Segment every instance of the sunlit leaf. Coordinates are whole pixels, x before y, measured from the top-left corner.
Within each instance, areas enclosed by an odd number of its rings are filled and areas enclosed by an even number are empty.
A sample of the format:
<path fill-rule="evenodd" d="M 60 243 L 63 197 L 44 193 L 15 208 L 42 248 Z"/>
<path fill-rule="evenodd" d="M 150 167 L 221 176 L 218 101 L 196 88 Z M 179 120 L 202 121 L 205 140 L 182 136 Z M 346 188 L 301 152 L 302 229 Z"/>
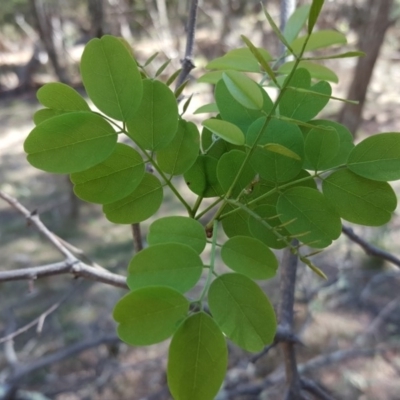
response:
<path fill-rule="evenodd" d="M 316 79 L 329 81 L 331 82 L 338 83 L 339 79 L 336 73 L 327 67 L 323 66 L 324 65 L 314 63 L 309 61 L 301 61 L 298 66 L 298 68 L 302 68 L 306 69 L 310 73 L 311 77 Z M 295 61 L 289 61 L 281 66 L 277 71 L 283 74 L 289 74 L 295 65 Z"/>
<path fill-rule="evenodd" d="M 305 51 L 306 52 L 328 47 L 335 45 L 343 45 L 347 43 L 347 40 L 345 35 L 339 32 L 331 30 L 321 30 L 311 34 L 310 38 L 306 46 Z M 296 54 L 299 54 L 303 46 L 307 36 L 303 36 L 298 38 L 291 43 L 292 48 Z"/>
<path fill-rule="evenodd" d="M 300 156 L 286 147 L 276 143 L 268 143 L 262 146 L 265 150 L 273 152 L 300 161 L 302 160 Z"/>
<path fill-rule="evenodd" d="M 216 103 L 211 103 L 204 105 L 195 110 L 193 114 L 212 113 L 217 112 L 218 114 L 219 110 L 218 107 Z"/>
<path fill-rule="evenodd" d="M 262 109 L 263 103 L 263 97 L 261 88 L 252 80 L 244 74 L 236 71 L 227 71 L 223 73 L 222 78 L 225 82 L 226 86 L 230 93 L 235 99 L 238 102 L 245 107 L 251 109 L 258 110 Z"/>
<path fill-rule="evenodd" d="M 245 138 L 243 132 L 235 125 L 229 122 L 216 119 L 208 119 L 204 121 L 203 120 L 202 125 L 209 129 L 213 133 L 218 136 L 230 143 L 239 145 L 243 145 L 245 142 Z"/>
<path fill-rule="evenodd" d="M 189 309 L 189 303 L 187 299 L 177 291 L 171 288 L 160 286 L 153 286 L 139 289 L 129 293 L 119 300 L 114 309 L 113 316 L 116 322 L 119 323 L 117 331 L 120 339 L 132 346 L 142 346 L 158 343 L 168 338 L 175 332 L 178 327 L 180 322 L 184 319 Z"/>
<path fill-rule="evenodd" d="M 111 125 L 101 117 L 91 112 L 72 112 L 54 117 L 44 121 L 33 129 L 25 141 L 24 147 L 29 163 L 37 168 L 48 172 L 59 173 L 70 173 L 82 171 L 91 167 L 101 162 L 110 156 L 115 147 L 117 139 L 117 135 Z"/>
<path fill-rule="evenodd" d="M 143 93 L 142 80 L 135 61 L 132 56 L 118 38 L 106 35 L 100 39 L 96 38 L 91 40 L 85 47 L 81 60 L 81 69 L 82 81 L 89 96 L 97 108 L 112 118 L 122 121 L 127 121 L 138 108 L 141 102 Z"/>
<path fill-rule="evenodd" d="M 310 5 L 306 4 L 301 6 L 297 8 L 289 18 L 285 26 L 283 34 L 287 41 L 290 43 L 296 38 L 305 24 L 309 15 Z"/>
<path fill-rule="evenodd" d="M 39 89 L 37 93 L 37 97 L 39 101 L 42 105 L 46 107 L 54 110 L 65 111 L 91 111 L 88 105 L 81 95 L 77 91 L 71 87 L 65 84 L 59 82 L 55 82 L 46 84 Z"/>

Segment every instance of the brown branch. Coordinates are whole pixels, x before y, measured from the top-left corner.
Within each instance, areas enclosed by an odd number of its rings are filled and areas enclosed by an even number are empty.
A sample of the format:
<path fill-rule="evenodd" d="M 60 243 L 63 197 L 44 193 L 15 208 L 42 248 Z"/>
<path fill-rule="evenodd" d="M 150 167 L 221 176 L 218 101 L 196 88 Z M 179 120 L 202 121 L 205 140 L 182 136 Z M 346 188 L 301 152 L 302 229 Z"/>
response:
<path fill-rule="evenodd" d="M 137 253 L 143 250 L 143 242 L 142 238 L 141 231 L 140 223 L 136 223 L 131 225 L 132 229 L 133 242 L 135 253 Z"/>
<path fill-rule="evenodd" d="M 126 277 L 100 269 L 92 267 L 78 260 L 71 262 L 65 261 L 41 266 L 5 271 L 0 273 L 0 282 L 20 280 L 33 280 L 49 276 L 64 274 L 71 274 L 75 277 L 80 277 L 104 283 L 109 285 L 127 289 L 126 281 Z"/>
<path fill-rule="evenodd" d="M 177 80 L 176 85 L 178 89 L 187 78 L 191 71 L 195 66 L 193 62 L 193 58 L 194 46 L 195 35 L 197 16 L 198 4 L 198 0 L 191 0 L 189 16 L 187 28 L 186 48 L 184 57 L 181 61 L 182 66 L 182 70 Z"/>
<path fill-rule="evenodd" d="M 342 231 L 348 238 L 360 246 L 364 250 L 366 254 L 376 257 L 381 258 L 399 267 L 400 267 L 400 259 L 392 254 L 381 249 L 369 243 L 355 233 L 351 227 L 342 226 Z"/>
<path fill-rule="evenodd" d="M 49 276 L 64 274 L 71 274 L 75 277 L 81 277 L 92 280 L 127 289 L 126 278 L 120 275 L 112 273 L 94 263 L 93 266 L 85 263 L 78 259 L 69 249 L 78 250 L 73 246 L 68 244 L 67 249 L 67 243 L 52 232 L 45 226 L 36 212 L 32 213 L 14 198 L 0 190 L 0 198 L 3 199 L 27 219 L 28 224 L 32 225 L 66 258 L 64 261 L 46 265 L 0 272 L 0 282 L 19 280 L 33 280 Z"/>

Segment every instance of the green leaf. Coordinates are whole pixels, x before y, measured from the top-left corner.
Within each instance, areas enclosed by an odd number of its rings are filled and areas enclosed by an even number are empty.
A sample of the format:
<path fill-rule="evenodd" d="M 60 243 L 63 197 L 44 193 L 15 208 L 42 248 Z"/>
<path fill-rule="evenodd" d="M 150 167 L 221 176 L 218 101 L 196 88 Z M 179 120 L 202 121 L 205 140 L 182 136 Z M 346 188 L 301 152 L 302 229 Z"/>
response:
<path fill-rule="evenodd" d="M 150 56 L 145 62 L 143 65 L 143 67 L 145 67 L 149 65 L 153 60 L 154 62 L 154 60 L 159 54 L 159 52 L 156 52 Z"/>
<path fill-rule="evenodd" d="M 343 125 L 333 121 L 326 120 L 322 120 L 318 119 L 309 122 L 309 124 L 314 125 L 316 130 L 320 126 L 327 128 L 331 127 L 336 130 L 340 141 L 339 150 L 336 156 L 327 163 L 326 164 L 326 168 L 330 168 L 341 165 L 346 163 L 349 155 L 352 150 L 355 146 L 353 142 L 353 137 L 348 129 Z M 311 169 L 311 165 L 305 165 L 305 168 Z M 306 132 L 308 130 L 303 130 Z"/>
<path fill-rule="evenodd" d="M 278 27 L 275 23 L 273 19 L 268 12 L 263 4 L 262 3 L 262 7 L 265 15 L 272 29 L 277 36 L 280 41 L 286 48 L 290 49 L 290 45 Z"/>
<path fill-rule="evenodd" d="M 217 176 L 217 168 L 218 160 L 212 157 L 200 155 L 197 159 L 193 166 L 184 174 L 184 179 L 190 190 L 199 196 L 204 197 L 214 197 L 222 195 L 223 191 L 219 183 Z"/>
<path fill-rule="evenodd" d="M 187 299 L 177 291 L 168 287 L 154 286 L 136 290 L 124 296 L 116 305 L 113 312 L 113 317 L 117 323 L 119 323 L 117 331 L 121 340 L 132 346 L 143 346 L 158 343 L 170 337 L 176 330 L 179 324 L 185 317 L 189 309 L 189 303 Z"/>
<path fill-rule="evenodd" d="M 331 30 L 322 30 L 312 33 L 308 42 L 305 49 L 305 52 L 317 50 L 317 49 L 329 47 L 335 45 L 345 45 L 347 42 L 346 36 L 339 32 Z M 291 46 L 295 53 L 299 54 L 302 48 L 307 37 L 306 35 L 296 39 L 296 40 L 292 42 Z"/>
<path fill-rule="evenodd" d="M 155 80 L 145 79 L 143 82 L 143 98 L 139 108 L 133 116 L 127 121 L 128 133 L 131 138 L 140 146 L 148 150 L 155 151 L 167 147 L 174 137 L 177 131 L 178 125 L 178 108 L 174 94 L 166 85 L 159 81 Z"/>
<path fill-rule="evenodd" d="M 304 141 L 303 136 L 299 128 L 295 125 L 276 119 L 270 121 L 267 127 L 262 134 L 257 146 L 250 159 L 250 163 L 256 172 L 258 172 L 262 178 L 272 182 L 285 182 L 296 176 L 300 171 L 302 167 L 302 160 L 304 156 Z M 246 139 L 250 146 L 255 142 L 256 138 L 265 122 L 265 118 L 260 118 L 251 125 L 248 131 Z M 266 144 L 277 144 L 284 147 L 298 155 L 298 159 L 292 158 L 277 152 L 273 152 L 260 147 Z"/>
<path fill-rule="evenodd" d="M 172 59 L 169 59 L 163 63 L 157 70 L 155 74 L 155 77 L 158 77 L 165 69 L 170 64 L 171 60 Z M 168 87 L 168 84 L 167 85 Z"/>
<path fill-rule="evenodd" d="M 227 193 L 237 176 L 242 167 L 243 163 L 246 158 L 246 154 L 244 152 L 237 150 L 232 150 L 224 154 L 223 154 L 218 163 L 217 170 L 217 176 L 220 184 L 225 193 Z M 239 178 L 231 194 L 231 197 L 237 197 L 244 188 L 250 184 L 255 175 L 254 169 L 247 162 L 244 166 Z"/>
<path fill-rule="evenodd" d="M 48 172 L 59 173 L 69 173 L 78 172 L 89 168 L 105 160 L 113 151 L 115 147 L 117 139 L 117 135 L 111 125 L 101 117 L 90 112 L 72 112 L 54 117 L 44 121 L 33 129 L 25 141 L 24 147 L 29 163 L 35 167 Z"/>
<path fill-rule="evenodd" d="M 74 192 L 77 196 L 86 201 L 96 203 L 105 204 L 113 202 L 128 196 L 139 185 L 143 178 L 145 173 L 145 168 L 143 160 L 140 154 L 135 150 L 129 146 L 119 143 L 118 142 L 113 152 L 107 159 L 91 168 L 71 175 L 71 180 L 74 184 Z"/>
<path fill-rule="evenodd" d="M 325 56 L 312 57 L 306 58 L 309 59 L 315 60 L 334 59 L 346 58 L 359 57 L 364 57 L 366 54 L 364 52 L 360 51 L 348 51 L 350 52 L 345 52 L 343 53 Z"/>
<path fill-rule="evenodd" d="M 235 273 L 221 275 L 213 281 L 210 287 L 208 295 L 208 301 L 210 310 L 217 324 L 229 339 L 245 350 L 253 352 L 261 351 L 265 345 L 272 343 L 276 330 L 276 319 L 273 307 L 259 286 L 250 279 L 243 275 Z"/>
<path fill-rule="evenodd" d="M 318 64 L 308 61 L 302 61 L 298 64 L 298 68 L 304 68 L 310 73 L 311 77 L 320 80 L 324 80 L 336 83 L 338 83 L 339 79 L 336 73 L 330 69 L 322 65 Z M 284 74 L 289 74 L 292 70 L 296 62 L 294 61 L 289 61 L 281 66 L 278 70 L 279 73 Z"/>
<path fill-rule="evenodd" d="M 311 34 L 312 32 L 321 10 L 324 3 L 324 0 L 313 0 L 311 6 L 308 21 L 308 33 Z"/>
<path fill-rule="evenodd" d="M 38 125 L 48 119 L 64 114 L 68 113 L 71 111 L 67 111 L 57 110 L 45 108 L 46 109 L 40 109 L 34 113 L 33 117 L 34 125 Z"/>
<path fill-rule="evenodd" d="M 215 91 L 215 99 L 222 119 L 235 125 L 240 128 L 242 132 L 246 132 L 251 124 L 257 119 L 264 115 L 262 111 L 269 114 L 274 104 L 264 89 L 262 90 L 263 100 L 263 110 L 253 110 L 245 107 L 241 104 L 232 96 L 223 80 L 221 80 L 216 84 Z"/>
<path fill-rule="evenodd" d="M 223 382 L 227 368 L 228 356 L 227 348 L 224 336 L 211 317 L 202 312 L 190 316 L 183 322 L 173 337 L 170 346 L 168 358 L 167 376 L 169 388 L 175 400 L 214 400 Z"/>
<path fill-rule="evenodd" d="M 142 80 L 135 61 L 130 53 L 117 37 L 106 35 L 99 39 L 92 39 L 85 47 L 81 60 L 81 73 L 84 86 L 90 98 L 98 109 L 107 115 L 117 120 L 123 121 L 127 121 L 139 107 L 142 99 Z"/>
<path fill-rule="evenodd" d="M 281 223 L 278 217 L 278 213 L 275 205 L 269 204 L 261 204 L 254 209 L 254 213 L 261 217 L 256 219 L 254 215 L 249 216 L 248 223 L 249 230 L 252 236 L 271 248 L 278 249 L 286 248 L 286 243 L 277 236 L 274 231 L 278 232 L 281 236 L 286 236 L 290 234 L 283 228 L 277 228 Z"/>
<path fill-rule="evenodd" d="M 200 139 L 199 132 L 195 124 L 180 119 L 176 135 L 170 143 L 164 148 L 158 151 L 157 156 L 157 162 L 162 171 L 168 174 L 175 175 L 180 175 L 187 171 L 195 162 L 199 154 L 200 146 Z"/>
<path fill-rule="evenodd" d="M 298 35 L 306 22 L 309 15 L 310 5 L 307 4 L 299 7 L 295 10 L 288 20 L 285 26 L 283 34 L 286 39 L 291 44 Z"/>
<path fill-rule="evenodd" d="M 186 292 L 196 284 L 200 277 L 203 268 L 203 264 L 197 252 L 192 248 L 184 244 L 176 243 L 163 243 L 153 245 L 137 253 L 132 259 L 129 265 L 127 283 L 130 289 L 133 290 L 147 286 L 160 285 L 170 287 L 182 293 Z"/>
<path fill-rule="evenodd" d="M 240 210 L 222 219 L 222 223 L 223 229 L 226 235 L 230 238 L 238 235 L 247 236 L 251 236 L 248 226 L 249 214 L 244 210 L 240 209 Z M 234 209 L 232 205 L 227 204 L 224 208 L 224 212 L 228 212 Z"/>
<path fill-rule="evenodd" d="M 285 229 L 304 243 L 312 247 L 321 248 L 329 246 L 333 240 L 337 239 L 341 233 L 341 223 L 340 218 L 335 209 L 319 191 L 306 187 L 294 187 L 281 194 L 278 200 L 277 207 L 281 222 L 286 224 Z"/>
<path fill-rule="evenodd" d="M 177 70 L 166 80 L 165 84 L 168 86 L 170 86 L 176 79 L 180 74 L 182 72 L 182 68 L 181 68 Z"/>
<path fill-rule="evenodd" d="M 389 222 L 397 205 L 397 199 L 393 190 L 389 184 L 385 182 L 378 182 L 361 177 L 346 169 L 333 173 L 323 181 L 323 192 L 326 197 L 333 205 L 341 217 L 351 222 L 363 225 L 372 226 L 379 226 Z"/>
<path fill-rule="evenodd" d="M 262 89 L 251 79 L 247 76 L 242 73 L 235 71 L 227 71 L 223 73 L 222 77 L 230 93 L 235 99 L 238 102 L 245 107 L 251 109 L 258 110 L 262 109 L 263 104 L 263 100 Z"/>
<path fill-rule="evenodd" d="M 213 133 L 228 142 L 233 144 L 240 145 L 244 145 L 245 139 L 243 132 L 235 125 L 229 122 L 216 119 L 212 118 L 213 119 L 208 119 L 202 122 L 202 125 L 208 129 Z"/>
<path fill-rule="evenodd" d="M 216 112 L 217 114 L 219 111 L 218 107 L 216 103 L 210 103 L 205 105 L 204 105 L 195 110 L 193 114 L 212 113 Z"/>
<path fill-rule="evenodd" d="M 200 77 L 197 80 L 198 83 L 207 83 L 215 85 L 222 77 L 223 72 L 222 70 L 220 71 L 214 71 L 208 72 L 204 74 Z"/>
<path fill-rule="evenodd" d="M 207 69 L 230 70 L 240 71 L 247 72 L 260 72 L 260 68 L 258 64 L 257 60 L 249 49 L 245 48 L 239 48 L 230 51 L 223 56 L 215 59 L 208 63 L 206 66 Z M 265 49 L 257 48 L 264 60 L 268 61 L 272 61 L 272 57 Z"/>
<path fill-rule="evenodd" d="M 206 245 L 207 241 L 204 227 L 198 221 L 188 217 L 178 216 L 163 217 L 155 221 L 150 225 L 147 239 L 149 246 L 162 243 L 179 243 L 187 245 L 195 250 L 199 255 L 203 251 Z"/>
<path fill-rule="evenodd" d="M 65 84 L 57 82 L 46 84 L 39 89 L 37 93 L 37 97 L 39 101 L 42 105 L 46 107 L 54 110 L 65 111 L 91 111 L 89 106 L 80 94 L 76 90 L 69 86 Z"/>
<path fill-rule="evenodd" d="M 305 154 L 310 164 L 315 171 L 328 169 L 331 166 L 330 161 L 335 158 L 340 148 L 340 140 L 337 132 L 332 126 L 330 130 L 319 130 L 318 128 L 312 129 L 308 132 L 305 142 Z"/>
<path fill-rule="evenodd" d="M 163 197 L 163 191 L 162 186 L 158 178 L 151 174 L 145 173 L 143 179 L 133 192 L 127 196 L 115 202 L 103 205 L 103 210 L 108 220 L 114 223 L 125 224 L 132 224 L 144 221 L 153 215 L 158 210 L 162 203 Z"/>
<path fill-rule="evenodd" d="M 296 70 L 289 84 L 289 87 L 310 90 L 310 91 L 322 94 L 323 96 L 317 94 L 287 89 L 282 96 L 279 106 L 280 114 L 284 116 L 302 121 L 308 121 L 315 117 L 327 104 L 332 91 L 330 85 L 324 81 L 319 82 L 312 86 L 311 85 L 311 75 L 306 69 L 301 68 Z"/>
<path fill-rule="evenodd" d="M 350 153 L 347 164 L 348 168 L 357 174 L 366 178 L 379 181 L 392 181 L 400 179 L 400 133 L 394 132 L 382 133 L 369 137 L 358 144 L 355 147 Z"/>
<path fill-rule="evenodd" d="M 255 57 L 261 66 L 264 70 L 269 76 L 276 85 L 279 86 L 278 82 L 277 82 L 275 74 L 267 61 L 271 61 L 271 58 L 266 58 L 262 53 L 259 48 L 255 47 L 251 41 L 245 36 L 241 35 L 242 40 L 243 40 L 248 47 L 251 52 Z"/>
<path fill-rule="evenodd" d="M 287 148 L 279 144 L 273 143 L 268 143 L 262 146 L 265 150 L 273 152 L 296 160 L 300 161 L 302 160 L 300 156 L 294 152 Z"/>
<path fill-rule="evenodd" d="M 278 262 L 275 255 L 267 246 L 257 239 L 244 236 L 237 236 L 225 242 L 221 249 L 221 255 L 222 259 L 226 265 L 236 272 L 243 274 L 252 279 L 268 279 L 275 276 L 278 266 Z"/>

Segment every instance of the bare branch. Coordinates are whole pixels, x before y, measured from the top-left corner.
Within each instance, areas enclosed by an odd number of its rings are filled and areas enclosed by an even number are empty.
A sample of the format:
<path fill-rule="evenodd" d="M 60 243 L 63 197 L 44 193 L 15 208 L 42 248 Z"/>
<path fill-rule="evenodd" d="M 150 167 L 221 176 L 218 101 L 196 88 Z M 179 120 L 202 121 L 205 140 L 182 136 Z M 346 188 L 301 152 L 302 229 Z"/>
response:
<path fill-rule="evenodd" d="M 187 79 L 188 75 L 195 66 L 193 62 L 193 54 L 195 34 L 196 25 L 197 17 L 198 4 L 198 0 L 192 0 L 191 2 L 188 22 L 187 29 L 187 35 L 186 48 L 184 57 L 181 61 L 182 66 L 182 70 L 177 80 L 176 84 L 176 88 L 179 88 L 183 82 Z"/>
<path fill-rule="evenodd" d="M 66 261 L 40 266 L 28 268 L 18 269 L 8 271 L 0 272 L 0 282 L 20 280 L 33 280 L 49 276 L 64 274 L 71 274 L 76 277 L 81 277 L 126 289 L 128 288 L 126 284 L 126 277 L 106 271 L 108 270 L 95 268 L 77 260 L 70 262 L 66 260 Z"/>
<path fill-rule="evenodd" d="M 32 213 L 14 198 L 0 190 L 0 198 L 3 199 L 27 219 L 29 223 L 33 224 L 37 229 L 49 241 L 50 241 L 57 250 L 67 258 L 64 261 L 47 265 L 6 271 L 0 273 L 0 282 L 19 280 L 33 280 L 49 276 L 64 274 L 71 274 L 76 277 L 81 277 L 92 280 L 127 289 L 126 278 L 120 275 L 112 273 L 97 264 L 88 265 L 77 258 L 67 247 L 67 246 L 74 251 L 83 252 L 61 239 L 47 228 L 40 219 L 36 212 Z"/>
<path fill-rule="evenodd" d="M 131 225 L 132 228 L 133 242 L 135 253 L 137 253 L 143 250 L 143 239 L 142 239 L 140 223 L 136 223 Z"/>
<path fill-rule="evenodd" d="M 313 381 L 309 379 L 303 378 L 301 380 L 301 385 L 304 390 L 307 391 L 315 396 L 319 399 L 324 400 L 335 400 L 334 398 Z"/>
<path fill-rule="evenodd" d="M 366 254 L 380 258 L 381 258 L 399 267 L 400 267 L 400 261 L 397 257 L 392 254 L 381 249 L 369 243 L 355 233 L 351 227 L 342 226 L 342 231 L 348 238 L 360 246 L 364 250 Z"/>
<path fill-rule="evenodd" d="M 4 200 L 9 204 L 27 219 L 28 224 L 33 224 L 40 233 L 45 236 L 48 241 L 62 254 L 65 256 L 68 261 L 75 261 L 76 257 L 64 246 L 60 242 L 57 236 L 52 232 L 43 224 L 38 215 L 36 211 L 31 212 L 27 209 L 20 203 L 16 199 L 2 191 L 0 191 L 0 197 Z"/>

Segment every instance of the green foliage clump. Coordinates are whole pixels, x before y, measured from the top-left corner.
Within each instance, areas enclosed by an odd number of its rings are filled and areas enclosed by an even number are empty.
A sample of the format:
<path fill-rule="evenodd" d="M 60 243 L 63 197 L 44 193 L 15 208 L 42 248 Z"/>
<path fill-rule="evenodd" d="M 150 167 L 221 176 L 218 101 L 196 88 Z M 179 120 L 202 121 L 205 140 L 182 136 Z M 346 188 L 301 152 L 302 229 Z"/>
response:
<path fill-rule="evenodd" d="M 196 113 L 215 113 L 213 117 L 203 120 L 201 135 L 195 124 L 185 120 L 177 105 L 180 89 L 175 94 L 169 87 L 177 73 L 165 84 L 146 73 L 146 65 L 138 65 L 124 40 L 109 36 L 91 40 L 83 51 L 81 74 L 88 96 L 101 113 L 90 109 L 86 102 L 75 90 L 61 83 L 47 84 L 38 91 L 38 99 L 44 107 L 33 116 L 36 126 L 25 141 L 25 150 L 32 165 L 45 171 L 70 175 L 76 195 L 84 200 L 102 205 L 105 216 L 113 223 L 130 224 L 142 222 L 154 215 L 162 204 L 165 189 L 170 189 L 186 211 L 187 216 L 170 216 L 157 219 L 150 225 L 147 248 L 134 256 L 129 264 L 127 282 L 130 292 L 119 301 L 113 312 L 121 339 L 131 345 L 150 345 L 172 337 L 168 365 L 168 384 L 175 399 L 205 400 L 214 398 L 222 383 L 227 365 L 226 337 L 247 351 L 258 352 L 273 341 L 277 324 L 273 306 L 255 281 L 274 277 L 279 263 L 271 249 L 288 247 L 318 274 L 324 275 L 301 251 L 304 245 L 320 249 L 328 246 L 341 235 L 341 219 L 364 225 L 379 226 L 389 221 L 397 203 L 396 196 L 387 181 L 400 179 L 400 133 L 381 133 L 354 145 L 350 132 L 338 123 L 316 118 L 332 97 L 329 81 L 337 82 L 336 73 L 315 62 L 323 57 L 306 56 L 310 51 L 344 43 L 345 39 L 340 33 L 328 31 L 312 32 L 323 2 L 314 0 L 311 6 L 301 7 L 291 18 L 284 33 L 280 32 L 267 13 L 271 25 L 294 59 L 280 66 L 266 50 L 258 48 L 243 36 L 246 47 L 234 50 L 208 64 L 209 71 L 198 80 L 215 84 L 215 103 L 204 105 Z M 178 191 L 171 179 L 180 175 L 197 198 L 193 205 Z M 197 284 L 204 270 L 207 275 L 198 298 L 190 299 L 184 295 Z M 215 269 L 218 246 L 222 262 L 233 272 L 218 274 Z M 275 86 L 280 94 L 274 102 L 269 96 L 264 86 Z M 131 140 L 131 146 L 117 142 L 119 133 Z M 331 56 L 335 58 L 358 56 L 356 51 Z M 220 243 L 218 232 L 221 225 L 228 239 Z M 204 198 L 214 198 L 212 204 L 201 208 Z M 259 74 L 259 83 L 250 78 L 246 72 Z M 205 263 L 204 249 L 210 249 L 210 259 Z M 211 214 L 204 227 L 198 220 Z M 307 34 L 299 36 L 307 21 Z M 293 239 L 297 239 L 301 245 L 292 246 Z"/>

